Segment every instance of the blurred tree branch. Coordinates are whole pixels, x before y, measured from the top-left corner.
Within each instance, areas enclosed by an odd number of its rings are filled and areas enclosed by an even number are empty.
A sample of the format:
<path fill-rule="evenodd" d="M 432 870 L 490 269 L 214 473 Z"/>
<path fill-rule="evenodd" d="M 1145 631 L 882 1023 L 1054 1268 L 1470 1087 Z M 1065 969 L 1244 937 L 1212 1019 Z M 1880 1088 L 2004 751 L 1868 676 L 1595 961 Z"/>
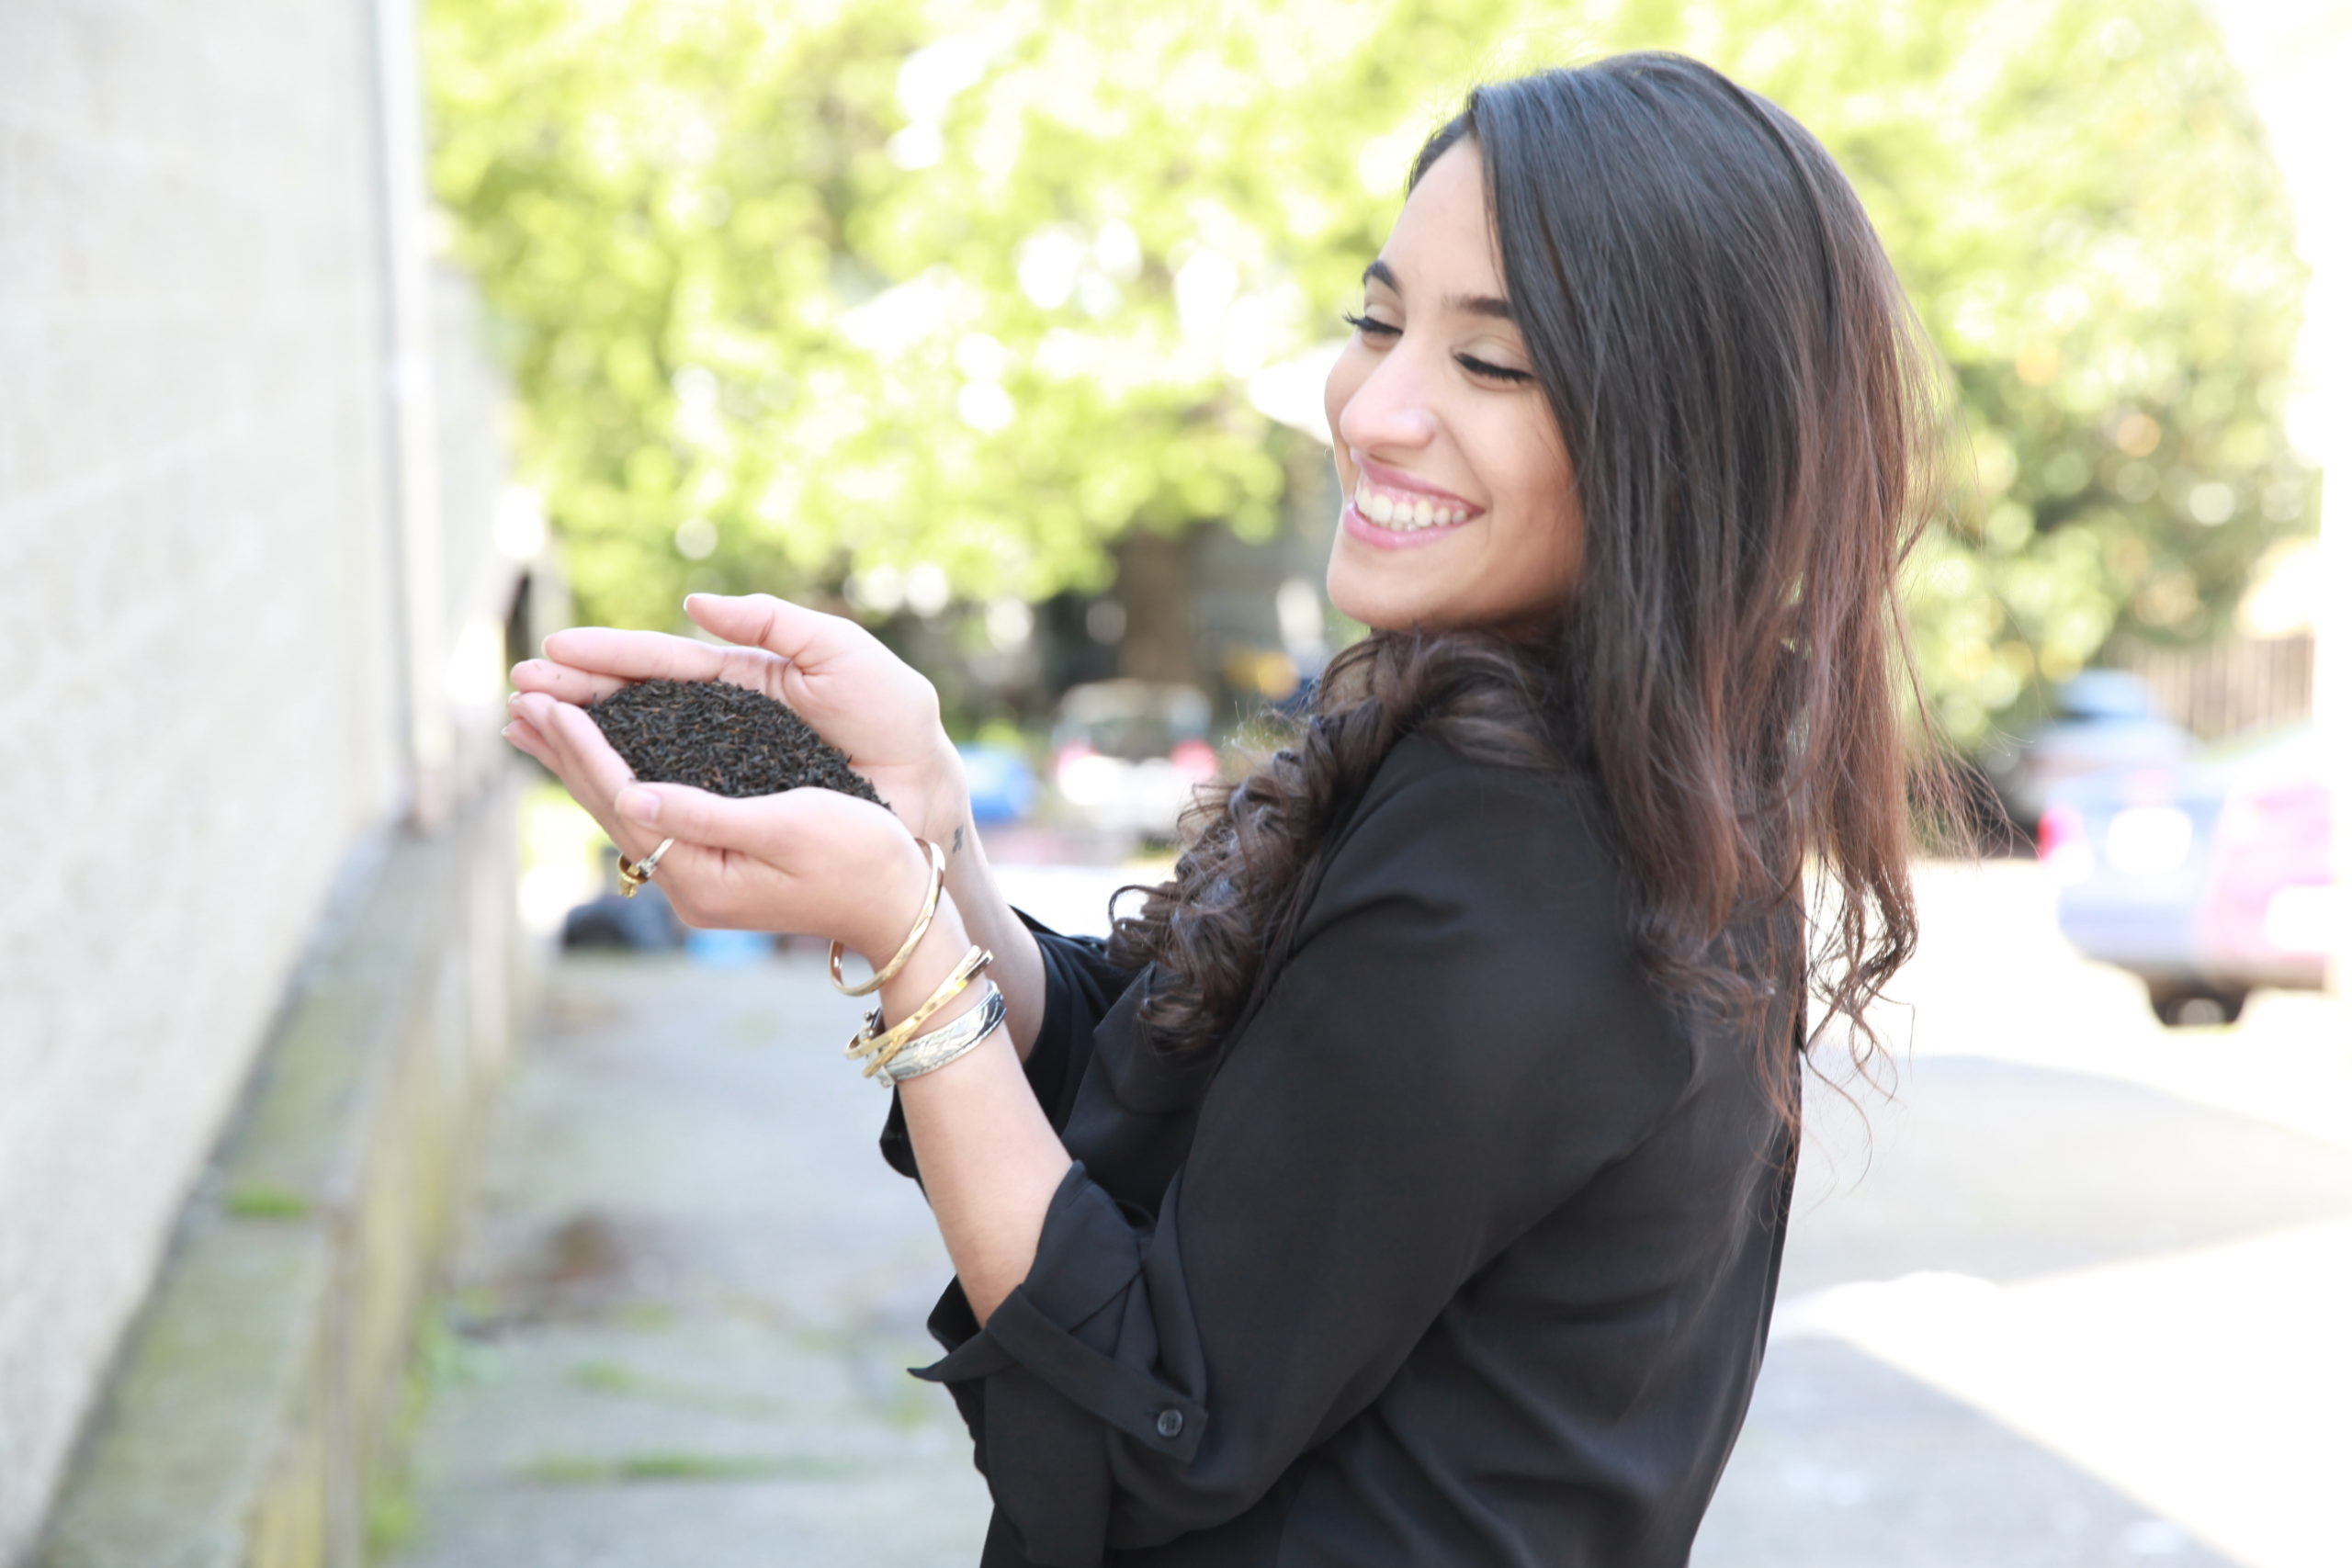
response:
<path fill-rule="evenodd" d="M 1288 442 L 1245 396 L 1250 374 L 1329 337 L 1394 217 L 1410 154 L 1476 78 L 1638 46 L 1683 48 L 1777 99 L 1819 133 L 1852 174 L 1958 382 L 1973 445 L 1951 513 L 1916 568 L 1914 606 L 1930 689 L 1960 741 L 2090 659 L 2113 632 L 2191 638 L 2219 626 L 2261 551 L 2304 524 L 2309 480 L 2288 453 L 2278 423 L 2302 282 L 2279 181 L 2213 30 L 2189 0 L 2093 7 L 2063 0 L 1967 0 L 1898 7 L 1845 0 L 1648 0 L 1577 14 L 1507 0 L 1306 0 L 1280 6 L 892 0 L 773 6 L 744 0 L 430 0 L 427 47 L 437 136 L 433 172 L 457 250 L 502 316 L 525 412 L 524 454 L 564 539 L 583 615 L 606 623 L 670 626 L 687 586 L 826 593 L 865 568 L 930 562 L 962 598 L 1103 588 L 1118 536 L 1218 517 L 1248 536 L 1277 525 Z"/>

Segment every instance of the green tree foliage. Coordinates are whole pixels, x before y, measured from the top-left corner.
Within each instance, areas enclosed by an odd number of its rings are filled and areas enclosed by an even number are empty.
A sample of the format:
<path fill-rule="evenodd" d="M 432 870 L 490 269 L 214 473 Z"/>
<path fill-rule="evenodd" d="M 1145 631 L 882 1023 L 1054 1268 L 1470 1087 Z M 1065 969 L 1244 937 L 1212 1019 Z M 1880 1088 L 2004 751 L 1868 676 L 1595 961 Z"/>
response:
<path fill-rule="evenodd" d="M 1816 130 L 1851 172 L 1958 382 L 1971 440 L 1953 516 L 1920 560 L 1914 598 L 1929 686 L 1959 739 L 2089 658 L 2116 629 L 2188 637 L 2209 630 L 2271 537 L 2298 525 L 2306 480 L 2285 453 L 2277 418 L 2301 288 L 2279 186 L 2239 86 L 2192 0 L 2096 7 L 2065 0 L 1723 0 L 1556 8 L 1502 0 L 1300 0 L 1282 6 L 891 0 L 775 6 L 734 0 L 431 0 L 426 47 L 438 134 L 433 172 L 454 239 L 512 334 L 529 468 L 547 487 L 585 614 L 605 623 L 670 625 L 686 586 L 827 592 L 854 569 L 930 562 L 963 599 L 1102 587 L 1117 535 L 1217 518 L 1250 536 L 1277 525 L 1289 441 L 1246 395 L 1254 374 L 1339 333 L 1336 318 L 1393 219 L 1411 152 L 1478 78 L 1636 46 L 1683 48 L 1774 97 Z"/>

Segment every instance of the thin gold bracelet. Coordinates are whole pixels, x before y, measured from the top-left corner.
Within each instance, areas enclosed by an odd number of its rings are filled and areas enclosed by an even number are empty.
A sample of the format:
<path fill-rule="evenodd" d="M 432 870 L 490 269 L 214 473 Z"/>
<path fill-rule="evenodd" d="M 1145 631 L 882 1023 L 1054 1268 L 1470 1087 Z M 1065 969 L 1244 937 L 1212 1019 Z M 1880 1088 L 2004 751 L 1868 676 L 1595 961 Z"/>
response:
<path fill-rule="evenodd" d="M 937 843 L 923 839 L 931 862 L 931 880 L 923 905 L 911 931 L 890 960 L 873 974 L 868 980 L 854 987 L 844 986 L 842 965 L 844 949 L 839 939 L 832 942 L 829 949 L 829 968 L 832 985 L 844 995 L 860 996 L 873 992 L 896 975 L 910 957 L 933 917 L 944 886 L 945 865 L 944 854 Z"/>
<path fill-rule="evenodd" d="M 932 995 L 907 1018 L 886 1031 L 882 1030 L 883 1010 L 877 1004 L 866 1016 L 864 1028 L 851 1038 L 843 1055 L 850 1059 L 879 1055 L 885 1062 L 919 1032 L 925 1021 L 961 991 L 980 970 L 994 960 L 991 952 L 975 942 Z"/>

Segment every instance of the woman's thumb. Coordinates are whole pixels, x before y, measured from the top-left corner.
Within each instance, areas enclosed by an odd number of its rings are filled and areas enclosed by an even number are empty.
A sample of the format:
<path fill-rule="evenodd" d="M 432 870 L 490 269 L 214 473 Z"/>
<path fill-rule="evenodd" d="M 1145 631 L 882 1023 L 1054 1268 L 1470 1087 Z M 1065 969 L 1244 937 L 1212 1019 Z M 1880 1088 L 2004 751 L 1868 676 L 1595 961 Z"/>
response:
<path fill-rule="evenodd" d="M 775 834 L 772 813 L 754 807 L 749 801 L 718 795 L 688 785 L 633 783 L 618 791 L 614 804 L 619 816 L 649 829 L 692 843 L 759 854 Z"/>

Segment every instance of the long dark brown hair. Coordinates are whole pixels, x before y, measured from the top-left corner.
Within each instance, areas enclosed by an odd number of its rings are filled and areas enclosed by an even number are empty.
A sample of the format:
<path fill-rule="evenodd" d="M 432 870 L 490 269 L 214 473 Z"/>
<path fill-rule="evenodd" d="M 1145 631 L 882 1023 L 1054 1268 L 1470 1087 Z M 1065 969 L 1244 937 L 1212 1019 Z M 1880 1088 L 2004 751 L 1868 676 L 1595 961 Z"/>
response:
<path fill-rule="evenodd" d="M 1419 153 L 1410 183 L 1464 136 L 1476 144 L 1513 314 L 1569 454 L 1585 535 L 1581 569 L 1548 629 L 1530 637 L 1476 627 L 1378 629 L 1336 656 L 1282 745 L 1236 784 L 1204 786 L 1179 826 L 1190 845 L 1136 916 L 1114 916 L 1110 953 L 1118 963 L 1159 965 L 1136 1019 L 1146 1041 L 1167 1051 L 1215 1048 L 1248 1011 L 1295 921 L 1306 863 L 1403 733 L 1427 727 L 1468 753 L 1521 767 L 1582 769 L 1595 784 L 1634 903 L 1632 933 L 1662 995 L 1752 1037 L 1766 1094 L 1792 1126 L 1799 1097 L 1788 1025 L 1792 991 L 1815 998 L 1804 1051 L 1837 1030 L 1863 1065 L 1879 1044 L 1862 1011 L 1915 949 L 1912 800 L 1950 792 L 1905 712 L 1926 723 L 1897 596 L 1897 571 L 1927 518 L 1947 429 L 1938 367 L 1855 192 L 1820 143 L 1777 106 L 1679 54 L 1640 52 L 1482 86 Z M 1816 908 L 1804 909 L 1807 859 L 1816 874 Z"/>

